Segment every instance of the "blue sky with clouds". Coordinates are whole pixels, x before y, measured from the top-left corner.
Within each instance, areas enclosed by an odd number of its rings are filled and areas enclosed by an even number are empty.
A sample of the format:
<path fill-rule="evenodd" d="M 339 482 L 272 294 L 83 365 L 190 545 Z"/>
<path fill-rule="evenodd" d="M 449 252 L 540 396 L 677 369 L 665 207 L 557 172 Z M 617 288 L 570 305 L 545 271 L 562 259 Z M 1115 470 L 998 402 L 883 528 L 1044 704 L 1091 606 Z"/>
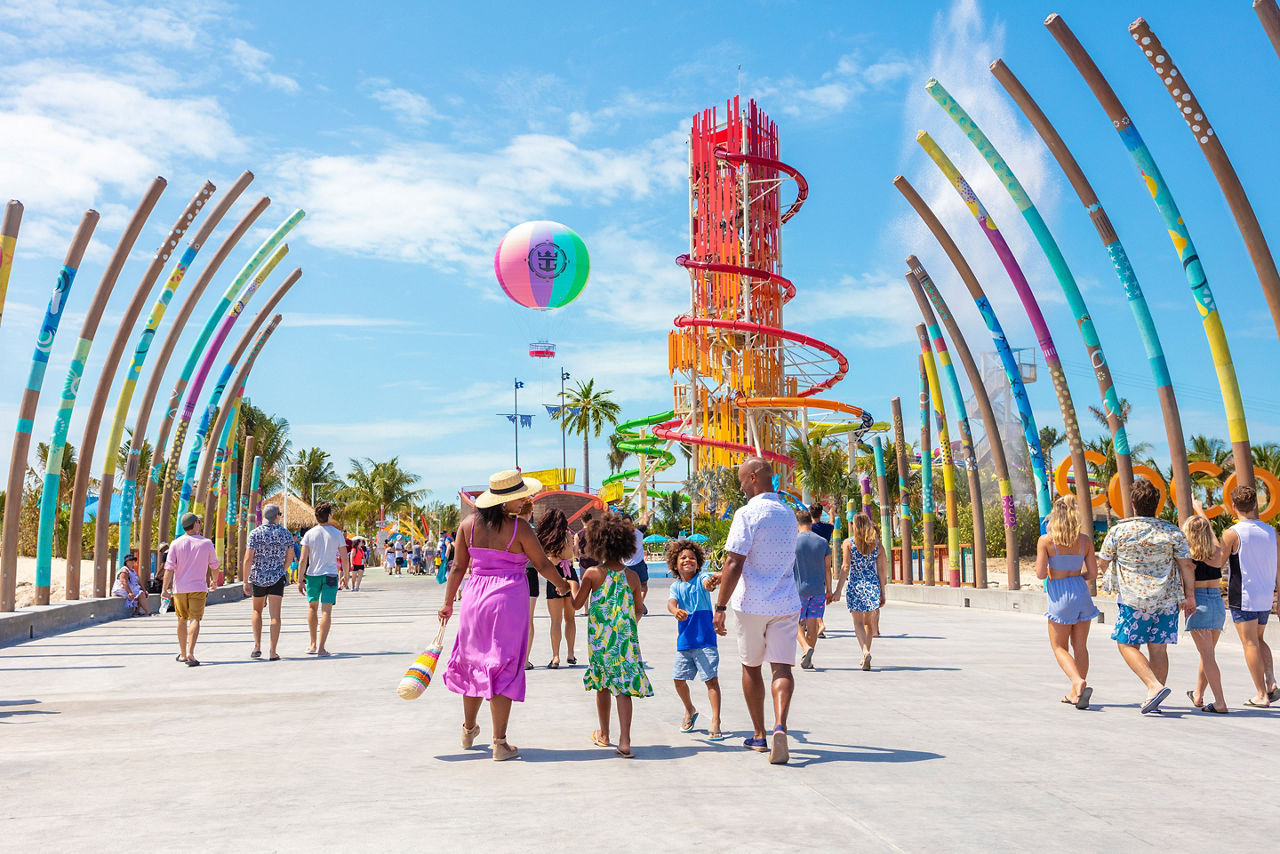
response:
<path fill-rule="evenodd" d="M 916 309 L 901 277 L 905 255 L 918 253 L 949 298 L 976 352 L 990 339 L 945 258 L 890 184 L 899 172 L 910 178 L 948 225 L 986 286 L 1014 345 L 1035 345 L 1014 290 L 965 208 L 913 141 L 926 128 L 959 165 L 1004 231 L 1042 302 L 1080 409 L 1099 397 L 1072 317 L 1028 229 L 989 169 L 922 87 L 936 75 L 992 138 L 1046 216 L 1089 302 L 1121 394 L 1134 404 L 1130 436 L 1165 451 L 1154 388 L 1127 305 L 1089 221 L 1042 143 L 986 69 L 1002 56 L 1044 107 L 1087 172 L 1129 250 L 1165 342 L 1187 432 L 1227 436 L 1216 381 L 1197 313 L 1159 216 L 1105 116 L 1043 26 L 1045 15 L 1059 10 L 1101 66 L 1155 154 L 1189 223 L 1229 332 L 1254 442 L 1276 439 L 1280 410 L 1272 384 L 1277 339 L 1244 247 L 1198 147 L 1125 28 L 1144 14 L 1179 63 L 1231 155 L 1269 236 L 1280 234 L 1274 163 L 1280 100 L 1273 85 L 1280 64 L 1246 0 L 1227 3 L 1167 2 L 736 3 L 506 4 L 338 3 L 203 3 L 188 10 L 110 0 L 8 0 L 0 9 L 0 196 L 21 199 L 26 211 L 0 334 L 0 425 L 14 422 L 37 325 L 71 232 L 86 206 L 104 215 L 63 319 L 33 437 L 45 441 L 78 328 L 111 247 L 151 176 L 166 176 L 168 189 L 124 270 L 89 363 L 78 412 L 82 416 L 115 325 L 163 233 L 205 177 L 224 188 L 246 167 L 258 175 L 215 239 L 262 193 L 274 201 L 196 312 L 199 319 L 258 240 L 296 206 L 307 210 L 284 269 L 302 265 L 304 278 L 282 304 L 286 319 L 258 363 L 248 391 L 255 402 L 290 419 L 295 447 L 320 445 L 338 458 L 400 456 L 440 498 L 511 463 L 511 379 L 526 381 L 520 409 L 540 413 L 520 440 L 525 468 L 558 465 L 561 437 L 538 404 L 554 402 L 557 366 L 529 359 L 527 341 L 550 334 L 574 378 L 596 377 L 634 418 L 671 407 L 665 333 L 688 304 L 688 277 L 671 259 L 688 249 L 688 209 L 684 139 L 691 114 L 738 93 L 755 97 L 780 125 L 782 155 L 809 178 L 811 199 L 784 231 L 783 269 L 800 291 L 785 313 L 787 326 L 834 343 L 850 358 L 851 372 L 829 395 L 887 416 L 890 396 L 916 397 Z M 493 278 L 492 252 L 508 227 L 535 217 L 559 220 L 580 231 L 592 252 L 593 276 L 581 299 L 549 319 L 506 302 Z M 1062 424 L 1044 373 L 1030 391 L 1040 424 Z M 175 377 L 198 319 L 169 367 Z M 595 453 L 594 481 L 605 471 L 602 453 Z"/>

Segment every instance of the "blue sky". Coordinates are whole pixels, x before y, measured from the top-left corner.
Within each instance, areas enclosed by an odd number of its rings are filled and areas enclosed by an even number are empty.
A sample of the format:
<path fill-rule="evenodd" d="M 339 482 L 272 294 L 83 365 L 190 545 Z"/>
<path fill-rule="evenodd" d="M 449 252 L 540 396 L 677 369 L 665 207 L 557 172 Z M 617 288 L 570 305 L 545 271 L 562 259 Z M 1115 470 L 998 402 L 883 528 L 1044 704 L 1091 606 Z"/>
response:
<path fill-rule="evenodd" d="M 262 193 L 274 201 L 196 312 L 201 319 L 252 247 L 296 206 L 308 210 L 283 270 L 300 264 L 305 276 L 283 304 L 286 319 L 259 361 L 248 390 L 255 402 L 290 419 L 296 449 L 317 444 L 338 458 L 399 455 L 441 499 L 511 463 L 510 392 L 513 377 L 526 381 L 520 409 L 539 413 L 520 441 L 524 468 L 558 465 L 561 437 L 538 404 L 554 402 L 556 366 L 529 359 L 527 341 L 548 333 L 575 379 L 595 377 L 633 418 L 671 407 L 665 340 L 672 319 L 688 305 L 688 278 L 671 260 L 688 248 L 684 139 L 691 114 L 738 93 L 756 97 L 779 124 L 783 157 L 809 178 L 811 199 L 784 231 L 783 269 L 800 290 L 786 311 L 786 325 L 839 346 L 853 367 L 830 396 L 887 417 L 889 397 L 901 396 L 915 425 L 917 310 L 901 278 L 904 256 L 917 253 L 937 279 L 978 352 L 990 339 L 945 258 L 890 184 L 902 172 L 938 210 L 982 279 L 1014 345 L 1035 345 L 1012 287 L 960 201 L 913 141 L 926 128 L 957 162 L 1001 226 L 1042 301 L 1080 409 L 1099 399 L 1074 322 L 1031 234 L 986 165 L 922 87 L 935 75 L 984 128 L 1026 186 L 1057 238 L 1088 301 L 1121 394 L 1135 404 L 1129 435 L 1166 454 L 1156 395 L 1125 300 L 1087 218 L 1042 143 L 986 69 L 1002 56 L 1055 121 L 1106 205 L 1138 271 L 1169 355 L 1186 431 L 1227 437 L 1213 366 L 1182 271 L 1154 207 L 1105 116 L 1040 22 L 1059 10 L 1101 66 L 1155 154 L 1188 221 L 1228 329 L 1254 442 L 1276 440 L 1280 408 L 1272 389 L 1276 336 L 1242 242 L 1197 145 L 1125 28 L 1144 13 L 1190 82 L 1233 159 L 1268 235 L 1280 235 L 1273 144 L 1280 130 L 1276 58 L 1248 3 L 1012 2 L 556 4 L 371 4 L 359 15 L 339 2 L 203 3 L 192 12 L 110 0 L 9 1 L 0 6 L 0 196 L 22 199 L 26 212 L 0 333 L 0 422 L 13 423 L 39 320 L 72 229 L 87 206 L 104 214 L 59 332 L 33 436 L 46 441 L 71 348 L 110 249 L 151 176 L 164 175 L 170 185 L 124 270 L 90 360 L 70 438 L 78 445 L 91 388 L 124 305 L 166 229 L 205 177 L 224 189 L 246 167 L 258 175 L 215 239 Z M 535 217 L 559 220 L 581 233 L 592 253 L 593 275 L 581 299 L 550 319 L 506 302 L 493 278 L 492 251 L 508 227 Z M 1062 425 L 1044 372 L 1030 391 L 1040 424 Z M 175 376 L 198 319 L 169 367 Z M 596 452 L 592 480 L 607 470 Z"/>

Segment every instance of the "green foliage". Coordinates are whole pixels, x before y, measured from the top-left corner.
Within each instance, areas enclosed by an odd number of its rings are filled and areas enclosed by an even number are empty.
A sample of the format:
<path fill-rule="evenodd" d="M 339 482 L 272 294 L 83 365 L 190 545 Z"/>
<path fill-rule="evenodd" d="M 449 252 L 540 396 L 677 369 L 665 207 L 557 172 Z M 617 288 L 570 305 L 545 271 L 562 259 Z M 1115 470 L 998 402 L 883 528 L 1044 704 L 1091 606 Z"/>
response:
<path fill-rule="evenodd" d="M 590 492 L 589 463 L 589 437 L 599 437 L 607 427 L 613 427 L 617 422 L 622 408 L 610 397 L 612 390 L 598 390 L 594 388 L 594 378 L 584 382 L 578 382 L 575 387 L 564 393 L 561 408 L 552 416 L 553 420 L 562 421 L 569 433 L 581 435 L 583 440 L 583 489 Z"/>
<path fill-rule="evenodd" d="M 346 485 L 339 491 L 338 498 L 342 505 L 338 514 L 345 523 L 361 522 L 371 525 L 381 510 L 389 517 L 404 512 L 412 512 L 414 504 L 429 494 L 429 490 L 413 489 L 414 485 L 420 481 L 420 477 L 405 470 L 399 465 L 398 456 L 384 462 L 376 462 L 369 458 L 362 460 L 350 459 L 352 470 L 348 476 Z"/>
<path fill-rule="evenodd" d="M 328 453 L 317 447 L 301 450 L 295 457 L 289 472 L 288 480 L 290 489 L 307 501 L 311 501 L 312 488 L 324 485 L 339 486 L 339 480 Z"/>

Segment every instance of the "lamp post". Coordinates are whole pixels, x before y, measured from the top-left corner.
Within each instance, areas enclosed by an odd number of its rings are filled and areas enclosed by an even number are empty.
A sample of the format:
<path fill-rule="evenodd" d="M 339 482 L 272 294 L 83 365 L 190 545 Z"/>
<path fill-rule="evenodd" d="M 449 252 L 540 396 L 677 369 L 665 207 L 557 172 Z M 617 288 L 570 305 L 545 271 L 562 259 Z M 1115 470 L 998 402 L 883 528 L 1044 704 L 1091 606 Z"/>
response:
<path fill-rule="evenodd" d="M 570 378 L 570 374 L 561 367 L 560 378 L 561 383 L 560 396 L 560 405 L 559 416 L 561 425 L 562 441 L 561 489 L 564 490 L 566 486 L 567 456 L 567 450 L 565 424 L 565 381 Z"/>

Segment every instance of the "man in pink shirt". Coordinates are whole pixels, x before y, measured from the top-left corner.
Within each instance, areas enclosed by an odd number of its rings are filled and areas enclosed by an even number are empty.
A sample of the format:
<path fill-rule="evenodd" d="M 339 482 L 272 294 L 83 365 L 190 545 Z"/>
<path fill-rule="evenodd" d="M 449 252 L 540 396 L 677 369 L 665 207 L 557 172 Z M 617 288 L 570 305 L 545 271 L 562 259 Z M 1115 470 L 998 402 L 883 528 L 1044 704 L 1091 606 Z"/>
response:
<path fill-rule="evenodd" d="M 199 623 L 203 616 L 208 591 L 214 589 L 214 572 L 219 566 L 212 541 L 202 536 L 202 521 L 195 513 L 189 513 L 183 516 L 181 523 L 184 534 L 171 542 L 164 567 L 165 572 L 162 595 L 172 597 L 178 619 L 177 634 L 180 649 L 176 660 L 192 667 L 201 665 L 193 654 L 199 632 Z"/>

